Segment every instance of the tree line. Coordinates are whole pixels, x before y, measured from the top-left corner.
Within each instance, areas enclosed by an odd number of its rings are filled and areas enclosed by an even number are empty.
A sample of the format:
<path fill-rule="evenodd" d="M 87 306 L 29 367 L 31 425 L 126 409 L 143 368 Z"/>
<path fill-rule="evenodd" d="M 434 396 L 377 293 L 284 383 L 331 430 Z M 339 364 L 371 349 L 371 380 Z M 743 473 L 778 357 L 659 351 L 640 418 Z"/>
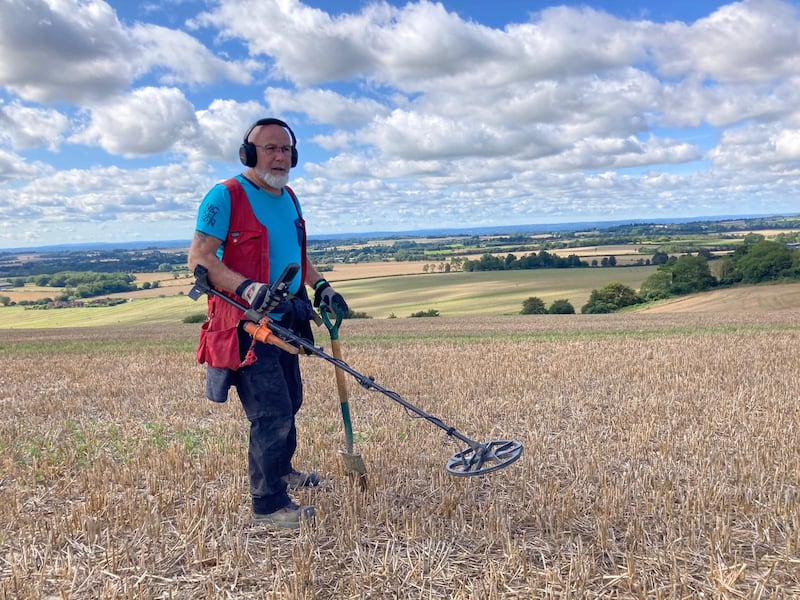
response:
<path fill-rule="evenodd" d="M 16 253 L 0 252 L 0 279 L 28 278 L 43 275 L 64 272 L 68 269 L 70 272 L 123 273 L 166 272 L 186 269 L 187 253 L 183 251 L 169 252 L 147 249 L 149 250 L 125 250 L 55 251 L 43 253 L 29 253 L 32 257 L 22 261 Z"/>
<path fill-rule="evenodd" d="M 503 258 L 490 254 L 484 254 L 477 260 L 464 259 L 461 270 L 468 272 L 502 270 L 517 270 L 563 268 L 589 267 L 589 263 L 583 261 L 575 254 L 563 257 L 542 250 L 538 252 L 533 252 L 518 258 L 513 254 L 509 253 Z"/>
<path fill-rule="evenodd" d="M 589 301 L 581 308 L 581 312 L 587 314 L 613 312 L 627 306 L 710 290 L 717 287 L 785 280 L 795 280 L 800 278 L 800 249 L 774 240 L 767 240 L 759 233 L 746 236 L 744 242 L 731 254 L 719 259 L 714 259 L 703 252 L 677 257 L 672 256 L 642 283 L 638 293 L 627 286 L 614 282 L 601 289 L 592 291 Z M 713 275 L 709 263 L 711 259 L 720 261 L 717 269 L 718 275 Z"/>
<path fill-rule="evenodd" d="M 64 271 L 51 274 L 42 274 L 25 278 L 15 278 L 11 282 L 14 287 L 21 287 L 27 283 L 31 283 L 39 287 L 50 287 L 63 290 L 52 298 L 44 298 L 33 301 L 24 301 L 19 304 L 42 306 L 47 306 L 54 303 L 63 303 L 110 294 L 128 292 L 139 289 L 133 275 L 125 273 L 109 273 Z M 159 282 L 143 282 L 141 288 L 159 287 Z M 10 304 L 10 297 L 0 295 L 0 304 L 5 305 Z"/>
<path fill-rule="evenodd" d="M 739 284 L 754 284 L 772 281 L 800 279 L 800 248 L 794 243 L 766 239 L 761 234 L 748 234 L 732 253 L 721 258 L 716 258 L 707 250 L 677 257 L 658 251 L 651 262 L 659 265 L 657 270 L 642 283 L 638 292 L 632 288 L 618 282 L 612 282 L 599 289 L 592 290 L 589 300 L 581 309 L 582 314 L 594 314 L 615 312 L 625 307 L 709 290 L 716 287 L 733 286 Z M 576 312 L 568 300 L 559 300 L 547 307 L 539 297 L 530 297 L 523 302 L 521 314 L 570 314 Z M 712 273 L 710 261 L 718 260 L 716 276 Z"/>

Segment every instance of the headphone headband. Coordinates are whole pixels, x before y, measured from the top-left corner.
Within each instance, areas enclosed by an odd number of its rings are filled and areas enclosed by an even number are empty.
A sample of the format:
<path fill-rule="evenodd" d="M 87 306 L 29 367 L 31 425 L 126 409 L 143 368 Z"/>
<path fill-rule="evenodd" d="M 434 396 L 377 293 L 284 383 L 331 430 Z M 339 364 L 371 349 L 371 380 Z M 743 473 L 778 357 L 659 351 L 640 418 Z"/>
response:
<path fill-rule="evenodd" d="M 291 167 L 295 168 L 298 162 L 297 142 L 295 134 L 289 125 L 282 120 L 275 118 L 262 118 L 251 125 L 244 137 L 239 150 L 239 157 L 242 164 L 248 167 L 254 167 L 257 163 L 257 150 L 255 145 L 249 141 L 249 137 L 254 129 L 261 126 L 270 125 L 277 125 L 283 128 L 289 133 L 291 141 Z"/>

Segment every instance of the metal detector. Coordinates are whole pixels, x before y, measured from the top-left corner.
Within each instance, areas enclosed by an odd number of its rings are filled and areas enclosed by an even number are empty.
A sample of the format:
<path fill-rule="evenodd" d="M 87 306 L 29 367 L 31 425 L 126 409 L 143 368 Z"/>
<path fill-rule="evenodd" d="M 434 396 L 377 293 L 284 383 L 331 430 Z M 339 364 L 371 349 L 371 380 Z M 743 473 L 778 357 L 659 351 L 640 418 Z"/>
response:
<path fill-rule="evenodd" d="M 207 267 L 197 265 L 194 272 L 196 282 L 189 294 L 190 299 L 196 300 L 203 294 L 213 295 L 241 310 L 247 320 L 243 328 L 256 340 L 276 345 L 287 351 L 298 353 L 298 347 L 327 361 L 354 377 L 363 388 L 376 391 L 390 398 L 415 414 L 445 431 L 447 435 L 467 444 L 467 448 L 454 454 L 448 461 L 445 468 L 448 473 L 457 476 L 473 476 L 486 474 L 506 467 L 520 458 L 524 445 L 517 440 L 494 440 L 482 443 L 472 440 L 434 416 L 413 405 L 398 394 L 376 383 L 372 377 L 364 375 L 352 368 L 347 363 L 328 354 L 307 340 L 297 335 L 292 331 L 275 323 L 266 315 L 247 307 L 231 297 L 213 288 L 209 283 Z M 283 275 L 271 288 L 284 294 L 288 284 Z M 285 274 L 291 269 L 287 268 Z"/>

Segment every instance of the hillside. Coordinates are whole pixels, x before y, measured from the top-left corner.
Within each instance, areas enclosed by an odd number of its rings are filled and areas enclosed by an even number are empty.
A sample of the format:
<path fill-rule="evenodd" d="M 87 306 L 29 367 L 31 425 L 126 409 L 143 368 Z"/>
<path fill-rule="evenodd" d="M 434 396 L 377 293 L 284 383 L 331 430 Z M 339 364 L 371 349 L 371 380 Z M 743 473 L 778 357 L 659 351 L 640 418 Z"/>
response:
<path fill-rule="evenodd" d="M 800 283 L 787 283 L 729 288 L 681 297 L 659 303 L 637 311 L 641 313 L 747 313 L 781 311 L 800 311 Z"/>

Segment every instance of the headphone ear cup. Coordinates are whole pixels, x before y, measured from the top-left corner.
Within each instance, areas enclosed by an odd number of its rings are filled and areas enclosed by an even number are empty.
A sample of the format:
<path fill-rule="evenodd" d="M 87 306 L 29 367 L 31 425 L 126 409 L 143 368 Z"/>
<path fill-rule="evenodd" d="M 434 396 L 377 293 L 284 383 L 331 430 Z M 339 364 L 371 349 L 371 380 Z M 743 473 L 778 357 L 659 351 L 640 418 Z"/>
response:
<path fill-rule="evenodd" d="M 239 154 L 240 162 L 247 167 L 254 167 L 257 163 L 257 150 L 254 144 L 249 142 L 245 142 L 240 145 Z"/>
<path fill-rule="evenodd" d="M 295 146 L 293 145 L 291 149 L 291 167 L 293 168 L 297 166 L 298 162 L 298 152 Z"/>

